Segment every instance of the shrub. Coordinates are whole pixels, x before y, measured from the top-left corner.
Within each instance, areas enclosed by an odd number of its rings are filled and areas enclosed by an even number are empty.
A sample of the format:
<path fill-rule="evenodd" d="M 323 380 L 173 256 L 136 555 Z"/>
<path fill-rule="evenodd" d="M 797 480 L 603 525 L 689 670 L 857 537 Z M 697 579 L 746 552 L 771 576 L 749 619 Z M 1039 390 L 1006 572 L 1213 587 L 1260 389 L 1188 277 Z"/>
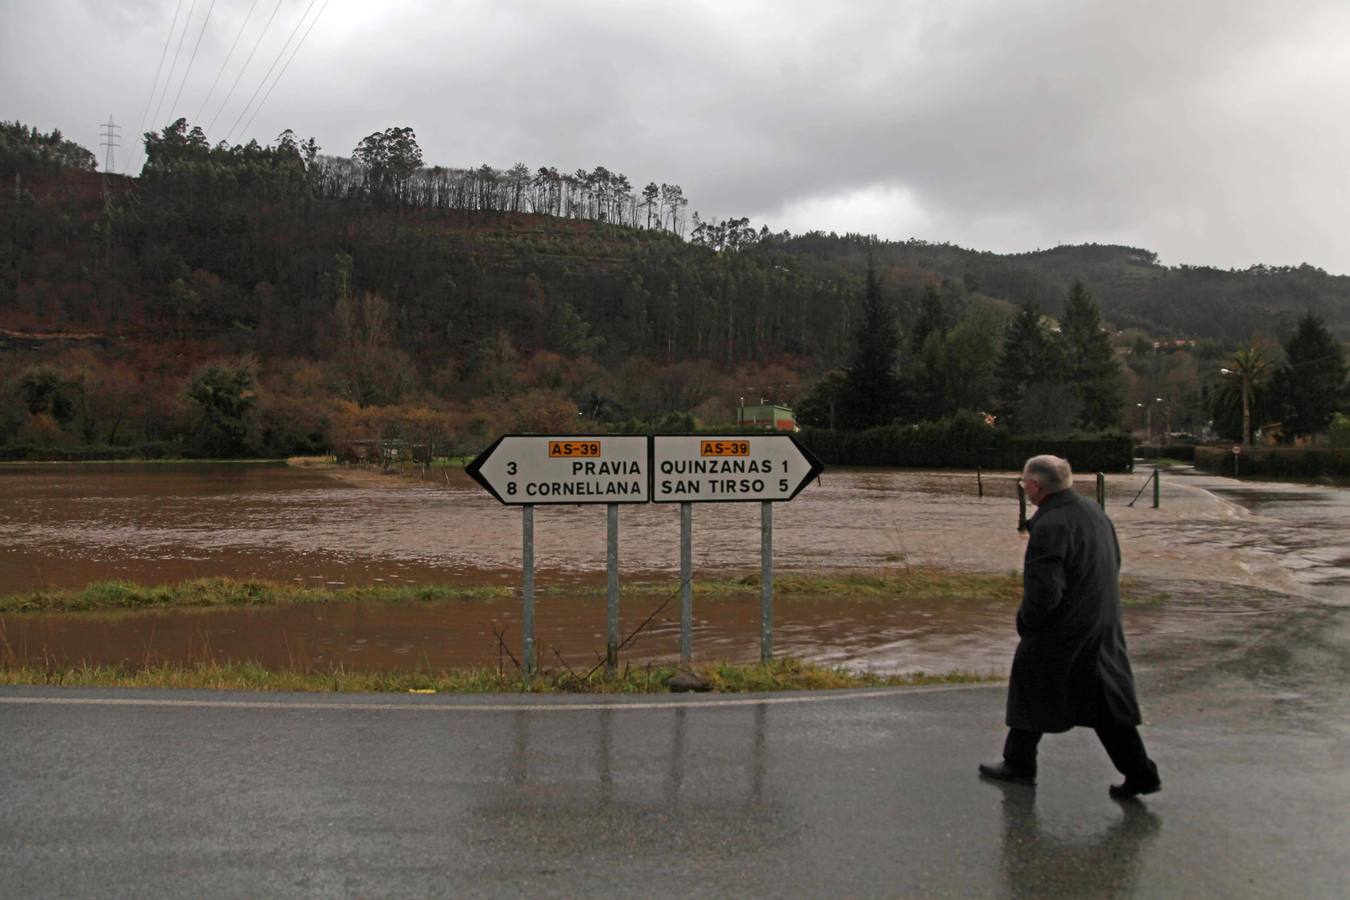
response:
<path fill-rule="evenodd" d="M 1165 458 L 1184 461 L 1194 461 L 1196 448 L 1194 444 L 1173 443 L 1164 445 L 1152 444 L 1142 444 L 1137 446 L 1136 451 L 1138 456 L 1145 459 Z"/>
<path fill-rule="evenodd" d="M 106 461 L 129 460 L 154 460 L 184 456 L 183 447 L 167 442 L 144 442 L 127 446 L 87 445 L 71 447 L 57 447 L 22 444 L 0 447 L 0 461 Z"/>
<path fill-rule="evenodd" d="M 1240 459 L 1227 447 L 1214 447 L 1196 447 L 1195 460 L 1197 468 L 1214 473 L 1231 475 L 1235 473 L 1245 476 L 1258 475 L 1282 477 L 1316 477 L 1327 476 L 1350 477 L 1350 448 L 1243 448 Z"/>
<path fill-rule="evenodd" d="M 1046 453 L 1064 457 L 1079 471 L 1130 471 L 1135 448 L 1131 436 L 1117 432 L 1088 437 L 1048 438 L 1012 437 L 1007 431 L 991 427 L 978 414 L 964 413 L 941 421 L 907 425 L 891 425 L 859 432 L 806 428 L 799 437 L 826 465 L 878 466 L 916 468 L 982 468 L 1019 470 L 1028 457 Z"/>

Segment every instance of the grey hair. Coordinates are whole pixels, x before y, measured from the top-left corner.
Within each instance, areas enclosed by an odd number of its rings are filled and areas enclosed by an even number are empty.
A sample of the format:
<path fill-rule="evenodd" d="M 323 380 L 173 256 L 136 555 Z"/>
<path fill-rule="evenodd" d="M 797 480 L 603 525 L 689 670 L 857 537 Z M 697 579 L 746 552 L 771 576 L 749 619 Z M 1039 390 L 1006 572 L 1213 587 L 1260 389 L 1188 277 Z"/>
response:
<path fill-rule="evenodd" d="M 1072 470 L 1067 460 L 1051 455 L 1038 455 L 1027 460 L 1023 468 L 1024 477 L 1031 477 L 1036 479 L 1047 493 L 1057 493 L 1071 488 L 1073 483 Z"/>

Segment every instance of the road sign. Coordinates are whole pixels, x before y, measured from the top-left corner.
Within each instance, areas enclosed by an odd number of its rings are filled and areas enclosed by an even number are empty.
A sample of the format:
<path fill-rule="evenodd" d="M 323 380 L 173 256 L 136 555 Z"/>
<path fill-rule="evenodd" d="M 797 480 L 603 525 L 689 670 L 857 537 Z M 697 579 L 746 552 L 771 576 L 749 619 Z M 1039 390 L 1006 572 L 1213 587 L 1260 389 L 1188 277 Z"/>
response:
<path fill-rule="evenodd" d="M 1241 445 L 1232 445 L 1231 452 L 1235 455 L 1240 455 L 1242 451 Z"/>
<path fill-rule="evenodd" d="M 500 438 L 466 467 L 466 472 L 502 503 L 512 505 L 624 503 L 645 503 L 649 500 L 648 439 L 642 435 L 507 435 Z"/>
<path fill-rule="evenodd" d="M 789 501 L 823 470 L 823 465 L 792 435 L 783 432 L 745 435 L 657 435 L 653 437 L 651 498 L 655 502 L 675 503 L 704 502 Z"/>

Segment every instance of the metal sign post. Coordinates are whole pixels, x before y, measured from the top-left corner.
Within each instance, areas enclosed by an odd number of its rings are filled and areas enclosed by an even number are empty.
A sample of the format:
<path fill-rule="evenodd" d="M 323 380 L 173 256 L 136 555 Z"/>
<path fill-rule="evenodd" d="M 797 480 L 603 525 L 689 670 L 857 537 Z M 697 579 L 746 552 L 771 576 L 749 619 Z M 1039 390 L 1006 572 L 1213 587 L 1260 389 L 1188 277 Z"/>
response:
<path fill-rule="evenodd" d="M 619 552 L 618 545 L 619 505 L 612 503 L 607 505 L 607 613 L 606 670 L 609 675 L 614 675 L 617 669 L 619 644 L 619 575 L 618 566 Z"/>
<path fill-rule="evenodd" d="M 761 664 L 768 664 L 772 658 L 772 630 L 773 610 L 772 606 L 773 586 L 773 559 L 772 550 L 773 506 L 772 502 L 764 501 L 761 505 Z"/>
<path fill-rule="evenodd" d="M 746 435 L 657 435 L 652 437 L 651 494 L 653 502 L 681 504 L 681 665 L 688 667 L 692 659 L 692 601 L 691 504 L 705 502 L 761 502 L 761 661 L 772 659 L 772 503 L 790 500 L 823 471 L 823 465 L 790 433 L 767 433 Z"/>
<path fill-rule="evenodd" d="M 680 506 L 680 570 L 681 622 L 680 649 L 681 665 L 687 668 L 691 664 L 692 652 L 692 504 L 683 502 Z"/>
<path fill-rule="evenodd" d="M 647 503 L 650 486 L 648 437 L 644 436 L 548 435 L 508 435 L 501 437 L 467 466 L 465 472 L 505 505 L 521 505 L 523 520 L 523 669 L 531 676 L 537 669 L 534 627 L 534 569 L 533 508 L 541 504 L 607 504 L 609 512 L 608 543 L 607 663 L 611 672 L 618 659 L 618 567 L 617 508 L 620 503 Z"/>
<path fill-rule="evenodd" d="M 528 677 L 532 676 L 536 669 L 536 659 L 534 633 L 535 588 L 534 583 L 534 538 L 533 505 L 524 505 L 522 509 L 523 579 L 522 591 L 523 605 L 522 625 L 523 631 L 523 642 L 522 649 L 524 673 Z"/>
<path fill-rule="evenodd" d="M 613 675 L 618 663 L 619 627 L 618 505 L 624 503 L 664 502 L 680 504 L 681 665 L 691 665 L 693 616 L 692 505 L 699 502 L 759 502 L 761 506 L 761 661 L 771 661 L 773 616 L 772 503 L 791 500 L 825 468 L 792 434 L 770 433 L 743 435 L 504 435 L 466 466 L 466 472 L 503 504 L 522 506 L 523 580 L 523 669 L 528 677 L 538 669 L 534 630 L 534 506 L 539 505 L 607 504 L 607 589 L 606 670 Z"/>

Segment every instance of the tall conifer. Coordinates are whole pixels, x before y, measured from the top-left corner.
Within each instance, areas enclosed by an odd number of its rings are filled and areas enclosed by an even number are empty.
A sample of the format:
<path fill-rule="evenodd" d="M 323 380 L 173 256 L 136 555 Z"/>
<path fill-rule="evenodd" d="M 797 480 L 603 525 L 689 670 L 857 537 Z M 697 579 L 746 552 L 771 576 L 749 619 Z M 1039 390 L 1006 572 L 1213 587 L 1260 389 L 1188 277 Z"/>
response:
<path fill-rule="evenodd" d="M 896 371 L 897 358 L 900 341 L 895 312 L 882 296 L 875 270 L 869 261 L 860 327 L 857 332 L 856 345 L 847 373 L 840 426 L 847 429 L 860 430 L 887 424 L 894 420 L 898 409 L 900 384 Z"/>
<path fill-rule="evenodd" d="M 999 415 L 1003 422 L 1016 430 L 1023 424 L 1016 421 L 1018 408 L 1026 397 L 1029 387 L 1059 382 L 1061 376 L 1062 362 L 1060 351 L 1042 322 L 1041 311 L 1034 301 L 1027 301 L 1008 325 L 998 366 L 998 402 Z"/>
<path fill-rule="evenodd" d="M 1062 324 L 1062 336 L 1065 352 L 1066 378 L 1080 404 L 1077 426 L 1094 431 L 1119 425 L 1124 402 L 1124 393 L 1120 366 L 1114 355 L 1109 335 L 1103 328 L 1098 308 L 1090 293 L 1081 281 L 1075 281 L 1071 289 Z"/>
<path fill-rule="evenodd" d="M 1322 319 L 1310 312 L 1300 318 L 1295 332 L 1285 345 L 1286 363 L 1276 372 L 1274 390 L 1277 406 L 1283 417 L 1283 434 L 1287 438 L 1317 434 L 1326 431 L 1335 413 L 1350 401 L 1350 393 L 1347 389 L 1347 365 L 1344 347 L 1329 331 Z"/>

